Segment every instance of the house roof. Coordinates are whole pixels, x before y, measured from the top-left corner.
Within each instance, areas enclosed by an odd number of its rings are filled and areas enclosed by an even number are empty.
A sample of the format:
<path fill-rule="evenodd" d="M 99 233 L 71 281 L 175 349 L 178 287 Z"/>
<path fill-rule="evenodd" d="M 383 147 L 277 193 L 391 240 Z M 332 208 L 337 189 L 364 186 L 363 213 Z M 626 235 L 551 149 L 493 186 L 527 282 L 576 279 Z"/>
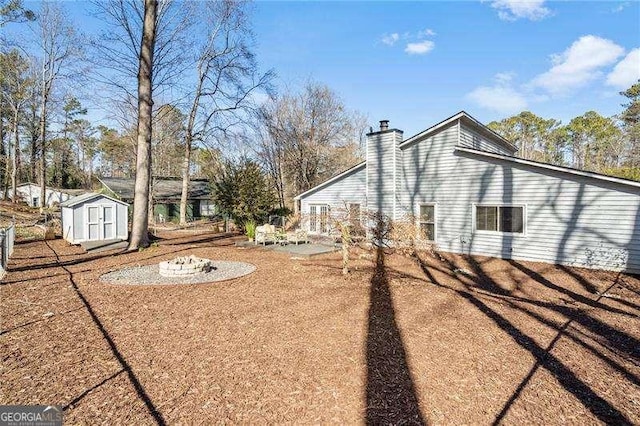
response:
<path fill-rule="evenodd" d="M 96 198 L 106 198 L 113 201 L 125 205 L 129 205 L 122 201 L 106 195 L 99 193 L 93 192 L 91 193 L 87 193 L 74 197 L 68 199 L 60 204 L 61 207 L 72 207 L 79 204 L 92 200 Z"/>
<path fill-rule="evenodd" d="M 458 113 L 411 137 L 401 142 L 398 146 L 401 147 L 416 141 L 436 131 L 459 119 L 464 119 L 467 124 L 485 133 L 489 134 L 503 145 L 515 153 L 517 151 L 517 147 L 472 117 L 464 111 Z M 340 173 L 304 192 L 293 198 L 296 200 L 329 184 L 339 179 L 353 171 L 366 165 L 366 161 L 364 161 Z"/>
<path fill-rule="evenodd" d="M 485 151 L 466 147 L 457 146 L 455 149 L 456 151 L 469 153 L 483 157 L 488 158 L 498 159 L 514 163 L 522 164 L 538 168 L 557 171 L 591 178 L 616 183 L 633 187 L 640 188 L 640 182 L 622 178 L 577 169 L 563 166 L 559 166 L 541 162 L 500 154 Z"/>
<path fill-rule="evenodd" d="M 153 177 L 153 197 L 155 201 L 170 200 L 180 200 L 182 191 L 182 178 L 169 178 Z M 101 178 L 100 181 L 106 188 L 123 200 L 133 200 L 134 196 L 135 179 L 131 178 Z M 204 179 L 191 179 L 189 187 L 188 199 L 192 200 L 197 199 L 210 199 L 211 192 L 208 180 Z"/>
<path fill-rule="evenodd" d="M 517 147 L 513 144 L 486 126 L 464 111 L 460 111 L 460 112 L 440 122 L 417 134 L 405 140 L 398 145 L 402 147 L 423 138 L 428 135 L 437 131 L 458 120 L 464 121 L 466 125 L 470 126 L 477 130 L 490 136 L 495 140 L 501 143 L 505 147 L 514 153 L 517 151 Z"/>
<path fill-rule="evenodd" d="M 298 195 L 294 197 L 295 200 L 299 199 L 304 196 L 323 187 L 327 185 L 360 168 L 362 168 L 366 165 L 366 161 L 361 161 L 363 162 L 357 164 L 350 168 L 336 175 L 321 183 Z"/>

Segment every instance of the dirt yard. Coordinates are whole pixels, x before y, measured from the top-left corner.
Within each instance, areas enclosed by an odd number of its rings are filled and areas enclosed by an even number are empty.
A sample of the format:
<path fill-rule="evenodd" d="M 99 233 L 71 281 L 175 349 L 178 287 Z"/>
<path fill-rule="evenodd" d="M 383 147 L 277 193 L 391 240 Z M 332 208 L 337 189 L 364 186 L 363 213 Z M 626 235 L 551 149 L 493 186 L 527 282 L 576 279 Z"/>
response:
<path fill-rule="evenodd" d="M 357 270 L 343 278 L 338 253 L 311 260 L 292 260 L 285 254 L 256 248 L 242 249 L 233 246 L 234 239 L 212 234 L 167 233 L 159 245 L 140 252 L 87 254 L 61 240 L 19 243 L 0 287 L 2 379 L 0 383 L 0 404 L 59 404 L 65 407 L 65 424 L 358 423 L 505 424 L 553 424 L 640 423 L 640 280 L 634 277 L 523 262 L 453 256 L 409 258 L 380 252 L 353 261 Z M 254 273 L 235 280 L 209 284 L 161 286 L 120 286 L 98 282 L 100 274 L 135 265 L 145 265 L 187 254 L 206 258 L 250 262 L 258 267 Z"/>

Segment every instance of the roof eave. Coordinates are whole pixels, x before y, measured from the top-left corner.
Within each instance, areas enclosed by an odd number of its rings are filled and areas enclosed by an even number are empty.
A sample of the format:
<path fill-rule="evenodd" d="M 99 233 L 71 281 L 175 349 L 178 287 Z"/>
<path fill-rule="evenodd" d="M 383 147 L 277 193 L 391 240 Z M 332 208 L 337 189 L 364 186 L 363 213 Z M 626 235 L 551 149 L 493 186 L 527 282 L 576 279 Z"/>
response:
<path fill-rule="evenodd" d="M 334 176 L 302 193 L 294 197 L 294 200 L 298 200 L 308 194 L 317 190 L 326 185 L 331 183 L 352 172 L 361 167 L 366 165 L 366 161 L 361 161 L 363 162 L 357 164 L 346 170 Z"/>
<path fill-rule="evenodd" d="M 552 170 L 564 173 L 576 175 L 619 184 L 640 188 L 640 182 L 619 178 L 612 176 L 606 175 L 554 165 L 505 155 L 475 149 L 466 147 L 456 146 L 454 150 L 458 151 L 465 152 L 481 156 L 498 159 L 502 160 L 544 169 Z"/>

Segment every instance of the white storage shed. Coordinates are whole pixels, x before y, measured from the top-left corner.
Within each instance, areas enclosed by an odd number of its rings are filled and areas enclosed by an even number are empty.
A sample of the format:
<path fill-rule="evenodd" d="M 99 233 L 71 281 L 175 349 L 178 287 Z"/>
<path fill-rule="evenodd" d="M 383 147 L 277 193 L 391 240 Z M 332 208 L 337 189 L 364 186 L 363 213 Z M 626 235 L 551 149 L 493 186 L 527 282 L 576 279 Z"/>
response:
<path fill-rule="evenodd" d="M 88 241 L 126 240 L 128 236 L 128 204 L 124 202 L 100 193 L 88 193 L 70 199 L 61 203 L 62 227 L 63 238 L 72 244 L 77 244 Z"/>

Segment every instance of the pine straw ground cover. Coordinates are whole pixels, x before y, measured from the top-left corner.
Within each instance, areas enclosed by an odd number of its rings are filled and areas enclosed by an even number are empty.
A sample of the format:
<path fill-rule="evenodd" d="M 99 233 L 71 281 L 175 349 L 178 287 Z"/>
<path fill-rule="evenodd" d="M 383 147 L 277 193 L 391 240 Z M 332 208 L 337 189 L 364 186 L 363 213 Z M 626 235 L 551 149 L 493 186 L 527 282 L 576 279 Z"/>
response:
<path fill-rule="evenodd" d="M 233 239 L 211 234 L 195 235 L 167 234 L 159 246 L 135 253 L 85 254 L 61 240 L 18 244 L 8 272 L 0 287 L 2 379 L 0 383 L 0 404 L 63 404 L 67 424 L 358 423 L 489 424 L 497 420 L 506 423 L 640 423 L 640 280 L 625 275 L 565 268 L 541 264 L 455 256 L 410 258 L 382 253 L 353 261 L 357 269 L 346 277 L 341 276 L 340 253 L 303 261 L 262 249 L 240 249 L 233 246 Z M 99 283 L 100 274 L 133 265 L 153 263 L 188 254 L 206 258 L 249 262 L 258 266 L 254 274 L 220 283 L 176 286 L 122 286 Z"/>

